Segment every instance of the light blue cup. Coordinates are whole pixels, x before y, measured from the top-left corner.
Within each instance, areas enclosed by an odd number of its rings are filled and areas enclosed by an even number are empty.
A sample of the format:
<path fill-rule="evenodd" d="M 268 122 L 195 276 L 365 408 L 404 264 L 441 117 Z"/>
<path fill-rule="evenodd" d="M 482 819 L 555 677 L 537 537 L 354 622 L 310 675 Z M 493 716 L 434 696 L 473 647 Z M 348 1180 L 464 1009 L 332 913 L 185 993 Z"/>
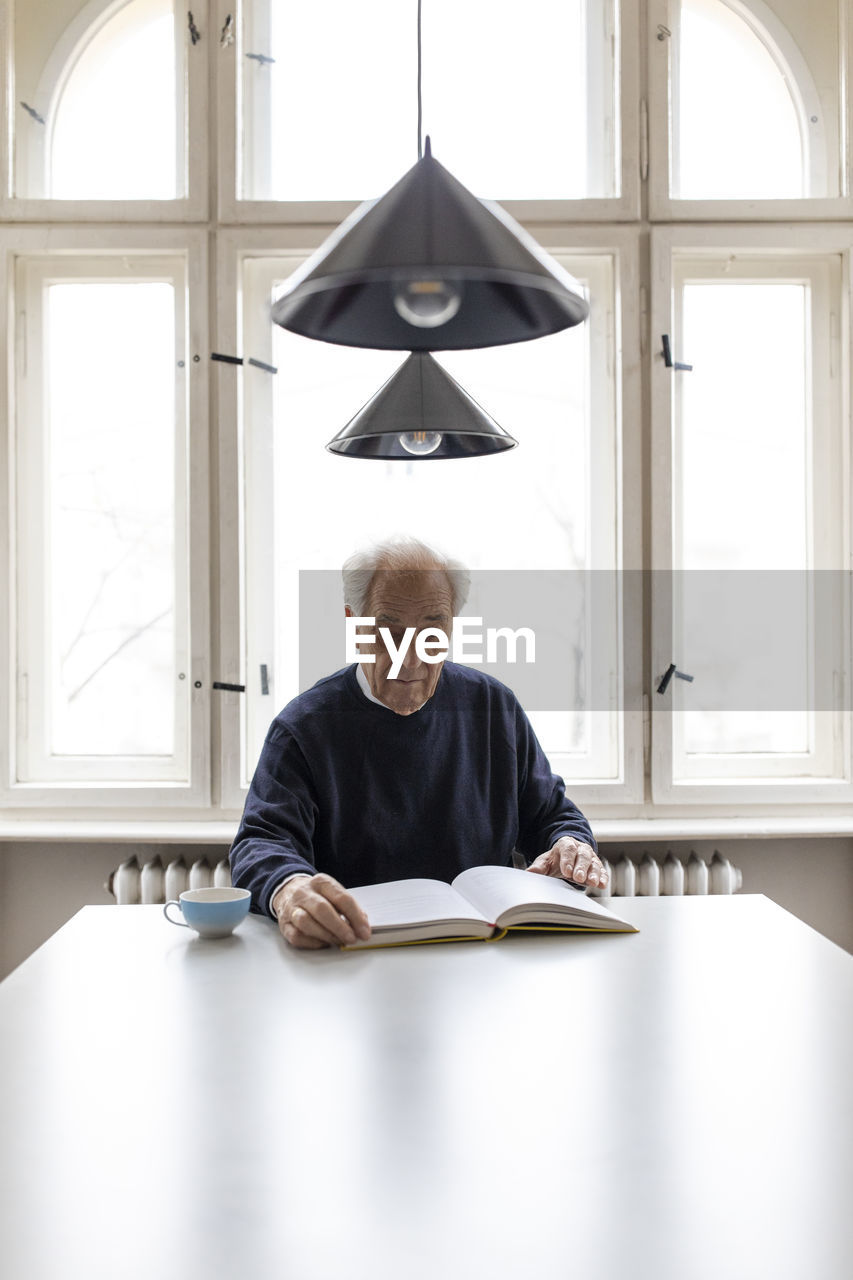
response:
<path fill-rule="evenodd" d="M 179 900 L 168 900 L 162 910 L 170 923 L 195 930 L 202 938 L 220 938 L 228 936 L 248 913 L 252 897 L 248 890 L 229 887 L 208 887 L 182 892 Z M 183 916 L 183 921 L 174 920 L 168 913 L 171 906 L 177 906 Z"/>

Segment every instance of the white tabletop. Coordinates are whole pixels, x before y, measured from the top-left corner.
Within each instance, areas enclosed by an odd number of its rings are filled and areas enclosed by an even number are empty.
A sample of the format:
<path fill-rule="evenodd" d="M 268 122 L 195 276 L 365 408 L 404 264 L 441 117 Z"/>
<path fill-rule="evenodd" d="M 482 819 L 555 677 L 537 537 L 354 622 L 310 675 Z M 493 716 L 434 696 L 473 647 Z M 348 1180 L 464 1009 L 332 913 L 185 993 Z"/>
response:
<path fill-rule="evenodd" d="M 335 1280 L 407 1280 L 521 1277 L 532 1280 L 851 1280 L 853 1265 L 853 959 L 761 896 L 619 900 L 640 934 L 516 936 L 494 943 L 450 944 L 353 953 L 295 953 L 280 938 L 273 922 L 251 916 L 230 939 L 206 943 L 164 921 L 159 907 L 87 907 L 1 985 L 0 1272 L 11 1280 Z"/>

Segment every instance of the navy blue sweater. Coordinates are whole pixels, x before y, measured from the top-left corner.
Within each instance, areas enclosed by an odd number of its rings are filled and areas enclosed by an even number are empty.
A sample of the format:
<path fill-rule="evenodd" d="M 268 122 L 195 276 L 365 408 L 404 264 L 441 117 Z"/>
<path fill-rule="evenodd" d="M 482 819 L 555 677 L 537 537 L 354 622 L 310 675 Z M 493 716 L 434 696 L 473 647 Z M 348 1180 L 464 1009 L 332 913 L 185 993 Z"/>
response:
<path fill-rule="evenodd" d="M 565 834 L 595 845 L 586 819 L 565 795 L 563 780 L 554 774 L 514 693 L 488 674 L 447 661 L 433 696 L 419 711 L 405 717 L 367 699 L 357 683 L 355 664 L 322 680 L 289 703 L 271 724 L 253 779 L 230 856 L 233 884 L 251 890 L 253 910 L 268 914 L 270 896 L 286 875 L 296 872 L 326 871 L 347 887 L 413 877 L 449 880 L 466 868 L 482 864 L 510 865 L 516 848 L 530 861 Z"/>

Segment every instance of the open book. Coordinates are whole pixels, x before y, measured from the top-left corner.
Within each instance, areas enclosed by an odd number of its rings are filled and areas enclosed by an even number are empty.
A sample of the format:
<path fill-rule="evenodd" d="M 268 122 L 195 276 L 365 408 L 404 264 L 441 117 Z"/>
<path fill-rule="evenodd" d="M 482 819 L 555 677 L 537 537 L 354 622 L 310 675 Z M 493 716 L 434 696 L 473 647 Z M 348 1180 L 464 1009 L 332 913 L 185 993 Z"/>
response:
<path fill-rule="evenodd" d="M 635 927 L 566 881 L 510 867 L 478 866 L 461 872 L 451 884 L 431 879 L 409 879 L 354 888 L 349 891 L 366 913 L 372 929 L 371 939 L 343 948 L 348 950 L 437 940 L 496 940 L 511 930 L 607 931 L 636 932 Z"/>

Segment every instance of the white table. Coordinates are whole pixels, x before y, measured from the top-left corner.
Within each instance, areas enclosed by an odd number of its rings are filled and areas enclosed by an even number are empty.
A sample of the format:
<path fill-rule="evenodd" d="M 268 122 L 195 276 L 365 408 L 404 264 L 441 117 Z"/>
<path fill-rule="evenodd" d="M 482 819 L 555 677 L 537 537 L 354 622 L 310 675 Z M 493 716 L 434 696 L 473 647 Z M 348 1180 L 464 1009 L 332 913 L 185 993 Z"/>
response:
<path fill-rule="evenodd" d="M 0 1271 L 7 1280 L 402 1280 L 521 1277 L 525 1280 L 851 1280 L 853 1258 L 853 958 L 762 897 L 620 900 L 640 935 L 512 937 L 495 944 L 471 943 L 352 953 L 296 953 L 285 946 L 272 922 L 251 916 L 231 939 L 205 943 L 165 922 L 158 907 L 87 907 L 0 986 L 2 1148 Z"/>

